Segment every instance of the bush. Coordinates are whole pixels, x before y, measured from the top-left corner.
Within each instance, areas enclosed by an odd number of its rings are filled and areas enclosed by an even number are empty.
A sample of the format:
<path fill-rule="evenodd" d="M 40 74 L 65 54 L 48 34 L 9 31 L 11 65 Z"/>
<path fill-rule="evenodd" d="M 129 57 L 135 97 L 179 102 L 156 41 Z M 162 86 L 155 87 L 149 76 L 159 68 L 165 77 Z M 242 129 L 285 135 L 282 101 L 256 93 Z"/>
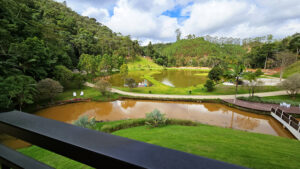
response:
<path fill-rule="evenodd" d="M 127 78 L 126 80 L 125 78 L 125 84 L 128 85 L 129 88 L 133 88 L 137 86 L 135 80 L 131 78 Z"/>
<path fill-rule="evenodd" d="M 111 132 L 117 131 L 123 129 L 125 129 L 134 127 L 141 126 L 145 125 L 145 119 L 134 119 L 132 120 L 127 120 L 120 123 L 114 124 L 107 124 L 102 126 L 100 130 L 104 132 L 113 133 Z"/>
<path fill-rule="evenodd" d="M 145 124 L 151 127 L 157 127 L 162 126 L 166 124 L 166 120 L 168 119 L 165 118 L 165 114 L 163 114 L 158 110 L 156 109 L 151 112 L 146 114 L 146 122 Z"/>
<path fill-rule="evenodd" d="M 104 80 L 100 80 L 98 81 L 97 81 L 95 85 L 96 85 L 97 89 L 100 91 L 103 96 L 105 96 L 110 92 L 111 88 L 111 84 L 108 82 Z"/>
<path fill-rule="evenodd" d="M 77 120 L 73 122 L 74 125 L 86 128 L 90 128 L 91 129 L 95 127 L 96 121 L 94 117 L 90 119 L 89 119 L 87 115 L 82 115 L 84 116 L 80 116 Z"/>
<path fill-rule="evenodd" d="M 207 80 L 204 86 L 206 87 L 207 91 L 208 91 L 210 92 L 214 90 L 214 82 L 211 80 Z"/>
<path fill-rule="evenodd" d="M 209 79 L 216 82 L 217 84 L 219 80 L 220 81 L 223 74 L 223 73 L 222 69 L 218 66 L 214 66 L 209 72 L 208 77 Z"/>
<path fill-rule="evenodd" d="M 54 76 L 55 80 L 59 81 L 65 88 L 64 83 L 72 78 L 73 74 L 73 72 L 64 66 L 62 65 L 57 65 L 59 66 L 55 66 L 54 72 Z"/>
<path fill-rule="evenodd" d="M 38 98 L 43 100 L 46 99 L 50 99 L 52 103 L 54 97 L 59 93 L 63 92 L 63 87 L 59 82 L 49 78 L 47 78 L 38 82 L 37 87 L 37 89 L 39 92 Z"/>

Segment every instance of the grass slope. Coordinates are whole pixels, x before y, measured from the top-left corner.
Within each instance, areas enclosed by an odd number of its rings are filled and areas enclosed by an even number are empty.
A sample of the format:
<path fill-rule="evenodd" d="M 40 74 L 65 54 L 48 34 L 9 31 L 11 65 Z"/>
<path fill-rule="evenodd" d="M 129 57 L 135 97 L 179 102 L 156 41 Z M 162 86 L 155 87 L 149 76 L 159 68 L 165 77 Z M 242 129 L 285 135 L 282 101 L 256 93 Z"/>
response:
<path fill-rule="evenodd" d="M 162 69 L 163 67 L 159 65 L 158 65 L 151 60 L 147 58 L 141 57 L 137 57 L 134 61 L 130 62 L 127 64 L 128 66 L 129 71 L 140 70 L 159 69 Z"/>
<path fill-rule="evenodd" d="M 295 73 L 300 73 L 300 61 L 296 62 L 293 64 L 289 66 L 284 70 L 284 74 L 283 77 L 286 78 L 291 75 Z"/>
<path fill-rule="evenodd" d="M 137 140 L 169 148 L 215 159 L 252 168 L 257 169 L 293 169 L 299 167 L 300 145 L 298 141 L 290 139 L 268 135 L 252 133 L 207 125 L 187 126 L 170 125 L 163 127 L 150 129 L 144 126 L 120 130 L 112 133 L 112 134 Z M 19 151 L 27 155 L 54 167 L 67 169 L 70 168 L 89 168 L 84 165 L 35 146 L 30 146 L 32 147 L 20 149 Z M 111 122 L 113 126 L 123 121 L 119 121 L 117 122 Z"/>
<path fill-rule="evenodd" d="M 160 128 L 148 129 L 145 127 L 139 127 L 116 131 L 114 134 L 149 143 L 198 155 L 207 157 L 256 169 L 289 169 L 293 169 L 299 167 L 300 145 L 298 141 L 274 136 L 252 133 L 205 125 L 195 127 L 181 126 L 168 126 Z"/>

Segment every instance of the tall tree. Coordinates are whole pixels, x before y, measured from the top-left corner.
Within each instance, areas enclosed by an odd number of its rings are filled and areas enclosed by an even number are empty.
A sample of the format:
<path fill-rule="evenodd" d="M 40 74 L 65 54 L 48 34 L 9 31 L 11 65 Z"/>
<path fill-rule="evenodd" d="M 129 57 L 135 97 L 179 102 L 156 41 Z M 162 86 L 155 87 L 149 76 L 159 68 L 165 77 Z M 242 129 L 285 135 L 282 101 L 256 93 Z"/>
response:
<path fill-rule="evenodd" d="M 9 99 L 18 104 L 19 108 L 20 112 L 21 111 L 24 104 L 25 103 L 30 104 L 34 102 L 34 96 L 35 96 L 37 92 L 36 87 L 36 82 L 32 77 L 28 76 L 20 75 L 16 75 L 18 76 L 13 76 L 9 77 L 4 80 L 4 84 L 6 85 L 7 94 Z"/>
<path fill-rule="evenodd" d="M 289 48 L 298 55 L 300 54 L 300 33 L 297 33 L 293 35 L 292 38 L 289 43 Z M 296 60 L 298 57 L 297 55 Z"/>
<path fill-rule="evenodd" d="M 182 34 L 180 29 L 178 27 L 175 31 L 176 35 L 176 39 L 178 42 L 181 38 L 181 34 Z"/>

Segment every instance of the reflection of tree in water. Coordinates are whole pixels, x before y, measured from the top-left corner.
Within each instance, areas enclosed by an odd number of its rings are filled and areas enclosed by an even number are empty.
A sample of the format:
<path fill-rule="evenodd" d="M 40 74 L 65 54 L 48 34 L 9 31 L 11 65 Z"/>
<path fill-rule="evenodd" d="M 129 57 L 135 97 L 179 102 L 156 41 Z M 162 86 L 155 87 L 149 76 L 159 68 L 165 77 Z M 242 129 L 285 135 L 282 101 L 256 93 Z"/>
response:
<path fill-rule="evenodd" d="M 220 110 L 221 108 L 219 105 L 211 103 L 205 103 L 203 104 L 206 109 L 211 112 Z"/>
<path fill-rule="evenodd" d="M 121 103 L 121 106 L 125 109 L 129 108 L 130 107 L 134 107 L 136 103 L 136 101 L 130 100 L 126 101 L 122 101 Z"/>
<path fill-rule="evenodd" d="M 250 117 L 242 116 L 244 117 L 237 116 L 236 120 L 235 120 L 238 127 L 242 129 L 252 130 L 259 126 L 260 121 L 256 119 Z"/>

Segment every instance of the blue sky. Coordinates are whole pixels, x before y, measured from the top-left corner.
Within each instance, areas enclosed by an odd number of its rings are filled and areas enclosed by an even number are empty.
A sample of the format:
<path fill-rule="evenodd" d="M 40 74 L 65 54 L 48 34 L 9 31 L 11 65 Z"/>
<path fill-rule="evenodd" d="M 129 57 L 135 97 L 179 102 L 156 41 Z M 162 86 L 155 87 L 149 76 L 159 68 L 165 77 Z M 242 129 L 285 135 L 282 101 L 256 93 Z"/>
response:
<path fill-rule="evenodd" d="M 199 36 L 211 35 L 212 36 L 242 38 L 262 36 L 269 34 L 273 34 L 275 38 L 282 38 L 300 31 L 300 4 L 299 0 L 67 0 L 67 6 L 71 8 L 82 15 L 96 18 L 98 21 L 112 29 L 113 31 L 122 33 L 124 35 L 130 35 L 134 39 L 138 39 L 143 44 L 147 44 L 150 40 L 154 43 L 161 42 L 170 42 L 175 41 L 175 30 L 179 28 L 182 32 L 183 37 L 192 34 Z M 64 0 L 56 0 L 61 2 Z"/>

